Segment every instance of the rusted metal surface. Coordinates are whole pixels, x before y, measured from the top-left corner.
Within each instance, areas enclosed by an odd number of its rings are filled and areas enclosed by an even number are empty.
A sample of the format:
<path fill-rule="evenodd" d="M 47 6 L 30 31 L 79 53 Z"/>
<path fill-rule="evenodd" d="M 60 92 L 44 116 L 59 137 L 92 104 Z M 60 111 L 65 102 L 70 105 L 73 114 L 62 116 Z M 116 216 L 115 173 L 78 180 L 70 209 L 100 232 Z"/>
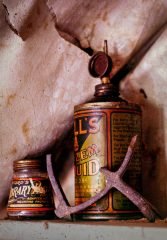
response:
<path fill-rule="evenodd" d="M 100 199 L 110 190 L 114 187 L 118 190 L 134 203 L 140 210 L 145 217 L 151 222 L 155 221 L 156 216 L 160 216 L 160 215 L 156 209 L 136 191 L 127 184 L 122 180 L 122 177 L 125 172 L 127 168 L 134 151 L 137 136 L 134 136 L 131 141 L 126 154 L 123 162 L 119 169 L 115 172 L 112 172 L 104 168 L 101 169 L 101 172 L 105 175 L 106 179 L 106 184 L 105 188 L 87 201 L 77 206 L 71 207 L 63 195 L 58 184 L 58 183 L 55 178 L 54 175 L 52 167 L 51 159 L 48 154 L 47 161 L 47 168 L 49 177 L 55 194 L 57 198 L 59 203 L 57 209 L 55 210 L 55 214 L 60 218 L 82 210 L 88 207 L 95 202 Z"/>
<path fill-rule="evenodd" d="M 72 207 L 70 206 L 69 205 L 65 197 L 63 196 L 62 191 L 54 175 L 52 167 L 51 159 L 48 154 L 47 161 L 47 169 L 49 177 L 50 180 L 55 194 L 59 203 L 57 209 L 56 208 L 55 213 L 58 217 L 62 218 L 63 217 L 82 210 L 88 207 L 104 196 L 110 189 L 110 185 L 108 184 L 107 183 L 105 189 L 101 191 L 95 196 L 91 198 L 87 201 L 77 206 Z"/>

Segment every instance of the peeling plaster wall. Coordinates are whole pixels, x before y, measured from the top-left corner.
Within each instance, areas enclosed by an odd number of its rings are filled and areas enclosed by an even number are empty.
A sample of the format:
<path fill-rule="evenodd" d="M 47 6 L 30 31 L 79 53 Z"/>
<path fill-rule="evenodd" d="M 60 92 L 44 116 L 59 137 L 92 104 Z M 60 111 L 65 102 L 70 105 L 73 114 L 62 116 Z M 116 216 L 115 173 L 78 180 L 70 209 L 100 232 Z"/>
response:
<path fill-rule="evenodd" d="M 0 183 L 0 207 L 4 205 L 8 194 L 12 173 L 12 164 L 13 160 L 24 158 L 28 155 L 40 154 L 54 143 L 57 145 L 58 139 L 64 136 L 72 125 L 73 110 L 73 106 L 78 103 L 90 98 L 94 88 L 95 80 L 90 77 L 87 71 L 88 55 L 60 37 L 55 28 L 52 18 L 44 1 L 36 2 L 33 11 L 36 11 L 36 21 L 33 22 L 34 26 L 29 36 L 23 42 L 21 33 L 17 35 L 12 31 L 6 22 L 3 23 L 4 31 L 0 40 L 1 51 L 0 52 L 0 97 L 0 144 L 1 148 L 0 155 L 0 177 L 4 179 Z M 92 84 L 87 88 L 89 81 Z M 3 13 L 1 18 L 4 20 Z M 79 82 L 77 77 L 79 75 Z"/>
<path fill-rule="evenodd" d="M 103 49 L 103 45 L 104 39 L 108 40 L 108 50 L 113 60 L 114 65 L 112 71 L 113 75 L 121 66 L 127 62 L 131 55 L 137 51 L 167 20 L 166 10 L 167 12 L 167 1 L 163 0 L 158 1 L 154 0 L 142 1 L 144 0 L 124 0 L 126 1 L 118 0 L 104 0 L 106 1 L 96 0 L 91 1 L 89 0 L 73 0 L 69 1 L 55 0 L 48 0 L 48 5 L 56 15 L 57 25 L 58 29 L 67 33 L 78 39 L 80 44 L 83 48 L 87 48 L 91 47 L 95 52 Z"/>
<path fill-rule="evenodd" d="M 72 124 L 73 105 L 86 101 L 91 97 L 94 91 L 94 85 L 99 82 L 88 75 L 87 66 L 89 57 L 83 50 L 91 49 L 95 51 L 102 50 L 104 38 L 108 40 L 109 53 L 113 60 L 114 66 L 112 76 L 139 51 L 162 28 L 155 42 L 134 70 L 121 82 L 121 95 L 129 101 L 139 103 L 143 111 L 143 139 L 145 148 L 143 156 L 143 187 L 145 196 L 159 209 L 163 216 L 167 216 L 167 194 L 166 159 L 167 133 L 166 129 L 167 105 L 165 101 L 167 93 L 167 73 L 166 69 L 167 49 L 166 39 L 167 33 L 165 25 L 167 21 L 167 4 L 166 0 L 154 1 L 106 0 L 102 1 L 96 0 L 73 0 L 69 1 L 61 0 L 37 1 L 3 0 L 4 8 L 0 0 L 0 137 L 0 177 L 4 179 L 0 184 L 0 208 L 4 208 L 12 175 L 12 160 L 23 158 L 29 155 L 39 154 L 56 142 L 55 153 L 59 148 L 61 140 L 66 134 Z M 72 177 L 73 173 L 70 159 L 64 164 L 66 171 L 61 178 L 65 190 L 70 199 L 70 190 L 73 185 Z M 7 17 L 5 21 L 5 10 Z M 66 144 L 69 154 L 70 150 Z M 67 156 L 63 155 L 67 161 Z"/>

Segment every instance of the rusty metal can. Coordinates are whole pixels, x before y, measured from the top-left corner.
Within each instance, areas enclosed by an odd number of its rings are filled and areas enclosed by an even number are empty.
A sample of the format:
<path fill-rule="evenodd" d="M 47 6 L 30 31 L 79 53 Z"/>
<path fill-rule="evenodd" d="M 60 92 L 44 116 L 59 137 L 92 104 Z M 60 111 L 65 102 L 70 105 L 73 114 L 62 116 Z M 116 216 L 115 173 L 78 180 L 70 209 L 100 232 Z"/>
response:
<path fill-rule="evenodd" d="M 39 159 L 28 159 L 26 160 L 18 160 L 14 161 L 14 172 L 9 197 L 7 209 L 8 214 L 9 218 L 13 219 L 42 218 L 54 218 L 54 205 L 51 186 L 46 170 L 46 163 Z"/>
<path fill-rule="evenodd" d="M 116 101 L 108 101 L 107 97 L 104 102 L 102 98 L 99 102 L 96 101 L 76 106 L 74 110 L 74 141 L 75 163 L 75 204 L 77 205 L 87 200 L 103 189 L 105 186 L 105 179 L 100 170 L 101 167 L 106 167 L 112 171 L 116 171 L 119 167 L 126 153 L 129 144 L 132 137 L 137 134 L 138 136 L 137 144 L 133 158 L 123 179 L 131 186 L 140 192 L 141 192 L 141 116 L 141 110 L 138 105 L 126 102 L 117 97 L 111 99 L 116 99 Z M 117 190 L 112 190 L 103 198 L 85 210 L 75 215 L 75 219 L 121 219 L 140 218 L 141 215 L 138 209 L 124 196 Z M 104 86 L 99 85 L 101 89 Z"/>

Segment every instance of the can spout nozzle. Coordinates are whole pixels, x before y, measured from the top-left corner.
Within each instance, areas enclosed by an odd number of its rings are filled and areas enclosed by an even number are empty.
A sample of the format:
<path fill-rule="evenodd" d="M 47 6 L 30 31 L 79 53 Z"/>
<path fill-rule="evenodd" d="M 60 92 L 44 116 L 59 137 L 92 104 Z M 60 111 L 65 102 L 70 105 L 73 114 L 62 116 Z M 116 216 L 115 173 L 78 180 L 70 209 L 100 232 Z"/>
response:
<path fill-rule="evenodd" d="M 107 40 L 104 40 L 104 46 L 103 50 L 106 55 L 108 55 L 108 45 Z"/>

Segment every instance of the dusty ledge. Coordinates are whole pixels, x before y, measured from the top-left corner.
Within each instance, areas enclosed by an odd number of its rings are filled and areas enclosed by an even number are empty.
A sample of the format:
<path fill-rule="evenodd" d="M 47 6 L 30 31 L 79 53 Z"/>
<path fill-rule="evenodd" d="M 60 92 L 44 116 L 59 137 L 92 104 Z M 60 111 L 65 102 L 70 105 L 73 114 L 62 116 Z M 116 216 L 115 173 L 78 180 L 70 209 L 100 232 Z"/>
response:
<path fill-rule="evenodd" d="M 144 219 L 140 220 L 134 221 L 89 221 L 75 222 L 63 220 L 55 220 L 33 221 L 23 221 L 1 220 L 0 223 L 0 239 L 2 240 L 17 239 L 15 240 L 42 239 L 52 239 L 57 240 L 66 239 L 73 240 L 77 239 L 81 240 L 90 239 L 99 239 L 107 240 L 105 239 L 116 240 L 127 240 L 131 239 L 140 240 L 144 239 L 145 240 L 166 240 L 167 232 L 167 222 L 163 221 L 157 221 L 154 223 L 149 223 Z"/>

